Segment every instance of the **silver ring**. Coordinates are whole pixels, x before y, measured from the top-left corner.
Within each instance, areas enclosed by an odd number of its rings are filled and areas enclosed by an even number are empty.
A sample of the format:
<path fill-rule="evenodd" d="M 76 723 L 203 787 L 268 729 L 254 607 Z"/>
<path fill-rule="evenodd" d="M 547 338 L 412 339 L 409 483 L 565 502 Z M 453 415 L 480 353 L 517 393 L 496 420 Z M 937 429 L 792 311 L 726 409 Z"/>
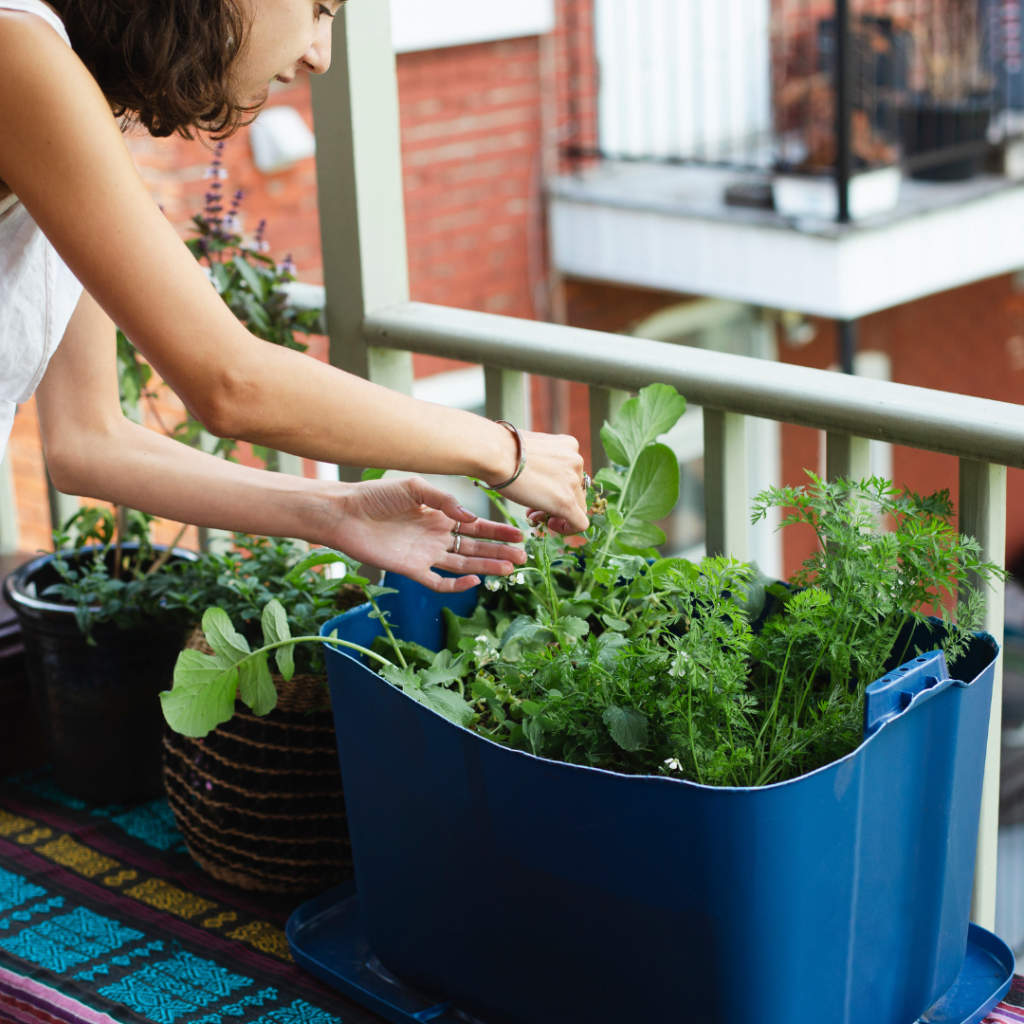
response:
<path fill-rule="evenodd" d="M 459 554 L 461 545 L 462 537 L 460 534 L 456 534 L 455 537 L 453 549 L 452 548 L 451 553 L 455 554 Z"/>
<path fill-rule="evenodd" d="M 587 491 L 591 488 L 593 482 L 591 476 L 585 472 L 582 487 L 585 493 Z"/>
<path fill-rule="evenodd" d="M 455 525 L 451 532 L 452 536 L 460 536 L 461 526 L 462 525 L 460 521 L 456 521 Z"/>

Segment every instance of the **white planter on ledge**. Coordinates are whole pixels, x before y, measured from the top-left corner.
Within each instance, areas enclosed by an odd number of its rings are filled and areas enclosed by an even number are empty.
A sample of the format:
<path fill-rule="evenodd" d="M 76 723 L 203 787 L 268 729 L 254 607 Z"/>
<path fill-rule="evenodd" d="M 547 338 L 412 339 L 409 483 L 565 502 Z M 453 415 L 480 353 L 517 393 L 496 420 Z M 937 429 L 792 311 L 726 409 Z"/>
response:
<path fill-rule="evenodd" d="M 775 209 L 784 216 L 825 220 L 835 220 L 838 215 L 838 194 L 834 176 L 776 175 L 773 184 Z M 850 219 L 861 220 L 891 211 L 898 203 L 902 173 L 899 167 L 894 166 L 857 174 L 852 177 L 849 186 Z"/>

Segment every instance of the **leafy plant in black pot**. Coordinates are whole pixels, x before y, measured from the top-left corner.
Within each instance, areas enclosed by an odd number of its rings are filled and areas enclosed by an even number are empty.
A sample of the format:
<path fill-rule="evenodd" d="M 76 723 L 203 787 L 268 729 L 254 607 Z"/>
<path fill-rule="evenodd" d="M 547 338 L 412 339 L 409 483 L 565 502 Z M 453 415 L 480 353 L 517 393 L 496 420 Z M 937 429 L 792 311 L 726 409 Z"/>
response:
<path fill-rule="evenodd" d="M 166 600 L 179 565 L 197 557 L 187 550 L 151 544 L 150 517 L 136 511 L 82 508 L 54 536 L 56 553 L 33 559 L 6 577 L 4 595 L 20 619 L 29 681 L 56 781 L 68 793 L 90 801 L 127 803 L 157 796 L 162 792 L 160 760 L 161 717 L 158 696 L 171 678 L 188 619 L 183 609 L 169 606 Z"/>

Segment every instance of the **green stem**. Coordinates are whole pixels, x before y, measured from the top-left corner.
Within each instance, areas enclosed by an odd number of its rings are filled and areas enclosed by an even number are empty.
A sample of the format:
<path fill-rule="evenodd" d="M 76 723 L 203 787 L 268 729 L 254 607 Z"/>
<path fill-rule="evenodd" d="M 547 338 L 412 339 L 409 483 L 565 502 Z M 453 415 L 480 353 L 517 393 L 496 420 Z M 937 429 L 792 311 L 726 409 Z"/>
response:
<path fill-rule="evenodd" d="M 377 618 L 380 622 L 392 647 L 394 650 L 402 668 L 404 669 L 408 667 L 404 657 L 393 634 L 385 614 L 381 612 L 375 600 L 364 587 L 364 592 L 373 608 Z"/>
<path fill-rule="evenodd" d="M 308 642 L 322 642 L 355 650 L 364 655 L 370 657 L 384 666 L 395 667 L 393 664 L 379 654 L 357 644 L 332 637 L 312 636 L 290 638 L 262 647 L 236 662 L 234 666 L 236 668 L 258 656 L 291 645 Z"/>

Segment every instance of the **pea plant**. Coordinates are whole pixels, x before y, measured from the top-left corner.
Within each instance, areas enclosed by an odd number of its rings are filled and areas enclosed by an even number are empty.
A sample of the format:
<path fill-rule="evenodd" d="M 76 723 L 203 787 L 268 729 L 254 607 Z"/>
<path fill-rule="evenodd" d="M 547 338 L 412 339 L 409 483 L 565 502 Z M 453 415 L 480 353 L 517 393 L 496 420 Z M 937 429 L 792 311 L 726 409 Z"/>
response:
<path fill-rule="evenodd" d="M 922 497 L 879 479 L 826 482 L 810 473 L 808 486 L 765 490 L 754 502 L 755 521 L 777 507 L 788 511 L 782 525 L 811 527 L 821 544 L 788 584 L 763 577 L 755 565 L 715 556 L 696 563 L 658 555 L 666 537 L 658 525 L 678 501 L 679 471 L 675 454 L 659 440 L 685 412 L 685 402 L 670 386 L 653 385 L 625 404 L 614 426 L 606 424 L 600 435 L 611 464 L 594 479 L 587 534 L 569 541 L 508 515 L 526 532 L 527 564 L 507 578 L 490 578 L 472 615 L 463 619 L 446 610 L 446 646 L 436 653 L 397 638 L 376 600 L 383 592 L 360 579 L 384 632 L 364 654 L 388 682 L 447 718 L 495 742 L 547 758 L 632 774 L 660 774 L 710 785 L 760 786 L 793 778 L 850 753 L 861 741 L 866 687 L 921 647 L 942 647 L 951 663 L 963 653 L 981 620 L 985 602 L 968 577 L 987 581 L 1006 574 L 982 560 L 977 542 L 958 533 L 948 491 Z M 267 657 L 307 638 L 289 639 L 267 620 L 263 648 L 252 652 L 224 639 L 211 640 L 218 660 L 203 662 L 190 653 L 163 701 L 171 726 L 205 731 L 217 715 L 229 715 L 236 694 L 256 700 L 259 667 Z"/>

